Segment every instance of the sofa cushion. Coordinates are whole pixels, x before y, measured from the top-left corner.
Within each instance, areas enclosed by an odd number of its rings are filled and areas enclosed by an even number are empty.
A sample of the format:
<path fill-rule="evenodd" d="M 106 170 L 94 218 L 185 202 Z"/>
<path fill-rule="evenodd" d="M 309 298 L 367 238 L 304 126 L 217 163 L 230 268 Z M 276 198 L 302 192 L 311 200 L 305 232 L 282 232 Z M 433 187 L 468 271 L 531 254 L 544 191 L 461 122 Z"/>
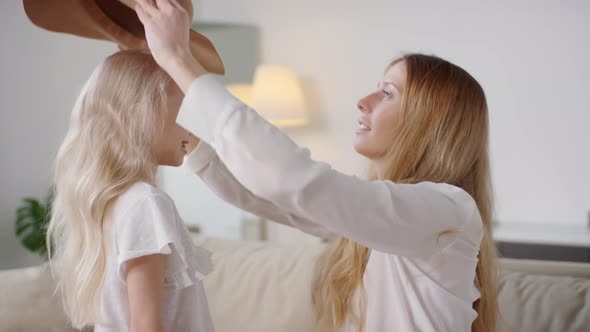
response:
<path fill-rule="evenodd" d="M 315 261 L 323 246 L 316 244 L 303 247 L 299 246 L 278 246 L 267 243 L 197 238 L 196 242 L 213 252 L 214 270 L 205 280 L 205 287 L 215 326 L 217 332 L 302 332 L 314 331 L 314 322 L 310 291 L 310 286 Z"/>
<path fill-rule="evenodd" d="M 555 276 L 509 271 L 505 271 L 501 274 L 499 300 L 500 308 L 499 331 L 586 331 L 590 331 L 590 280 L 586 279 L 562 276 Z"/>

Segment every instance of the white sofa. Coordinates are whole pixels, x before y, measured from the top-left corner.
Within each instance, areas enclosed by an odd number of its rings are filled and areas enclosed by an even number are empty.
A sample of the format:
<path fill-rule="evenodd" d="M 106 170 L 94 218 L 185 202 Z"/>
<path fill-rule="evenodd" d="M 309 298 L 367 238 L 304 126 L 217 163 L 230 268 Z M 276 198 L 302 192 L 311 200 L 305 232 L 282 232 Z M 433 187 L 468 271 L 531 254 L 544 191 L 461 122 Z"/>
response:
<path fill-rule="evenodd" d="M 195 242 L 214 252 L 215 270 L 205 281 L 208 298 L 217 332 L 290 332 L 315 331 L 310 299 L 310 283 L 315 259 L 322 249 L 322 245 L 309 245 L 305 247 L 287 247 L 266 243 L 224 240 L 200 237 L 195 237 Z M 590 331 L 590 264 L 548 262 L 501 259 L 500 319 L 499 331 Z M 74 331 L 68 326 L 57 296 L 53 295 L 53 281 L 47 268 L 43 265 L 21 269 L 0 271 L 0 331 L 24 331 L 28 332 L 45 331 Z"/>

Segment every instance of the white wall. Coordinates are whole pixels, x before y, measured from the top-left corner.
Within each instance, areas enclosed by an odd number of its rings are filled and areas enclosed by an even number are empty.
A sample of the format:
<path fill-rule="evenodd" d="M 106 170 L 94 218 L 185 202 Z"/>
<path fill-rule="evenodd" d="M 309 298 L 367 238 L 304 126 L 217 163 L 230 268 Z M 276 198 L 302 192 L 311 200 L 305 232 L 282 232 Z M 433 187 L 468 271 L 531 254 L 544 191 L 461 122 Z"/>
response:
<path fill-rule="evenodd" d="M 587 101 L 590 72 L 590 4 L 586 1 L 496 1 L 487 5 L 470 1 L 321 0 L 278 1 L 270 0 L 197 0 L 195 4 L 197 17 L 207 20 L 256 24 L 260 30 L 261 56 L 263 62 L 290 65 L 313 86 L 313 111 L 319 112 L 320 124 L 306 131 L 291 134 L 299 143 L 310 148 L 315 158 L 327 161 L 344 172 L 362 174 L 364 161 L 356 156 L 351 146 L 357 116 L 356 103 L 359 98 L 375 87 L 387 62 L 403 52 L 418 51 L 442 56 L 470 71 L 483 85 L 488 97 L 491 116 L 491 148 L 498 220 L 505 223 L 528 223 L 539 225 L 550 223 L 584 226 L 590 206 L 590 112 Z"/>
<path fill-rule="evenodd" d="M 31 265 L 41 260 L 23 249 L 14 234 L 15 211 L 23 197 L 30 196 L 41 198 L 45 196 L 52 182 L 52 161 L 67 128 L 69 116 L 74 101 L 82 85 L 97 63 L 116 48 L 100 42 L 47 32 L 34 26 L 25 16 L 21 1 L 0 1 L 0 154 L 1 158 L 0 179 L 0 269 Z"/>

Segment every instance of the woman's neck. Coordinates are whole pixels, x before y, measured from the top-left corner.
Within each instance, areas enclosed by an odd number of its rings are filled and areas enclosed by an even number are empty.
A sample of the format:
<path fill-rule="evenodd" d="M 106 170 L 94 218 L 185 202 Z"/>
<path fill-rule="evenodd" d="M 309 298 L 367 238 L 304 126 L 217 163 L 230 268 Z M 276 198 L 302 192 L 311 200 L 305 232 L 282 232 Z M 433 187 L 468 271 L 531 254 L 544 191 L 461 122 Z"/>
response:
<path fill-rule="evenodd" d="M 385 178 L 385 174 L 387 169 L 386 165 L 385 160 L 381 159 L 377 160 L 373 160 L 372 167 L 373 167 L 374 175 L 375 175 L 377 179 L 381 180 Z"/>

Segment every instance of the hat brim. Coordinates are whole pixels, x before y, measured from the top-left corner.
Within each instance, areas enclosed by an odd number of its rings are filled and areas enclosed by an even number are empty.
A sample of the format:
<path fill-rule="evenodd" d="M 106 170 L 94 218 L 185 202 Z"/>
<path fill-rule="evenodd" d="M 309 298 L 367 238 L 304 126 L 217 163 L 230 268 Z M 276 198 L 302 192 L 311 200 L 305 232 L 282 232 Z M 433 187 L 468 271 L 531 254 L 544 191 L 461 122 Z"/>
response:
<path fill-rule="evenodd" d="M 145 35 L 140 36 L 135 35 L 123 28 L 115 22 L 92 0 L 23 0 L 23 4 L 26 14 L 33 24 L 46 30 L 100 40 L 110 41 L 120 45 L 125 49 L 148 49 Z M 189 45 L 192 54 L 207 71 L 218 74 L 223 75 L 225 71 L 224 66 L 214 46 L 208 38 L 191 29 Z"/>

